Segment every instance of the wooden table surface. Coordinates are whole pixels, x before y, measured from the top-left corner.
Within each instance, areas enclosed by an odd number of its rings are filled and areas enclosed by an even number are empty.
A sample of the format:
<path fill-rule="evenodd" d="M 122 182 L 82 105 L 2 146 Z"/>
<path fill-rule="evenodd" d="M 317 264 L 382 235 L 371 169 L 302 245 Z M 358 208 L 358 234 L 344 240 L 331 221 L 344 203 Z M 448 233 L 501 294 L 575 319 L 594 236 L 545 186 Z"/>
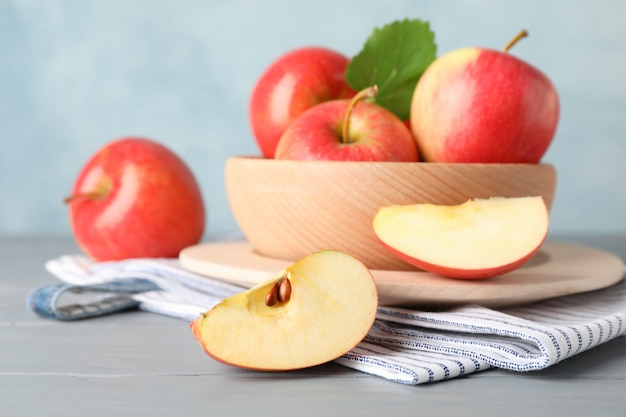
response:
<path fill-rule="evenodd" d="M 542 371 L 527 373 L 516 373 L 493 369 L 449 381 L 417 386 L 405 386 L 345 368 L 333 363 L 306 370 L 286 373 L 261 373 L 236 369 L 217 363 L 203 353 L 193 338 L 186 321 L 137 311 L 128 312 L 90 320 L 67 323 L 41 319 L 27 310 L 25 300 L 28 292 L 39 286 L 57 282 L 42 266 L 46 260 L 63 254 L 78 252 L 72 240 L 64 238 L 0 237 L 0 416 L 237 416 L 427 416 L 626 416 L 626 338 L 621 337 Z M 557 238 L 609 250 L 626 260 L 626 235 L 613 236 L 561 236 Z"/>

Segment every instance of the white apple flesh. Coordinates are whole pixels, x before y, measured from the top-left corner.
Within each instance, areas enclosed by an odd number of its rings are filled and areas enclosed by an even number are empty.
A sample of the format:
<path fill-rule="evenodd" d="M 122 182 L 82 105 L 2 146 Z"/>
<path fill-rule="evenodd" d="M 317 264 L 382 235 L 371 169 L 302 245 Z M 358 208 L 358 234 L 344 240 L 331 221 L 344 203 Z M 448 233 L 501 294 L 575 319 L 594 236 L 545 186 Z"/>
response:
<path fill-rule="evenodd" d="M 246 291 L 226 299 L 191 323 L 192 333 L 208 355 L 223 363 L 249 369 L 272 371 L 299 369 L 313 366 L 334 360 L 357 345 L 368 332 L 375 318 L 378 302 L 377 290 L 370 271 L 357 259 L 342 252 L 327 250 L 314 253 L 301 259 L 268 280 Z"/>
<path fill-rule="evenodd" d="M 460 205 L 447 205 L 422 204 L 382 207 L 373 219 L 373 231 L 384 246 L 402 259 L 424 270 L 453 278 L 481 279 L 502 275 L 523 265 L 538 251 L 546 237 L 549 225 L 549 212 L 542 197 L 525 197 L 507 198 L 498 198 L 470 200 Z"/>

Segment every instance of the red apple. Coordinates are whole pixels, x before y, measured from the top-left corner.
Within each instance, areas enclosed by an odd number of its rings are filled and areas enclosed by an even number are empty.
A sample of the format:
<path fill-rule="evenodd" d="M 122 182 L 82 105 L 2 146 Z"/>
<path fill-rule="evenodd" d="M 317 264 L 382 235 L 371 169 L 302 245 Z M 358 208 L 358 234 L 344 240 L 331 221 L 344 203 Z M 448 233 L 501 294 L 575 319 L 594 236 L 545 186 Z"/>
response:
<path fill-rule="evenodd" d="M 482 48 L 464 48 L 447 53 L 436 60 L 430 65 L 417 83 L 411 105 L 411 125 L 422 157 L 425 161 L 436 162 L 523 163 L 538 163 L 547 150 L 555 134 L 559 117 L 559 100 L 555 87 L 547 76 L 531 65 L 509 54 L 508 50 L 515 41 L 527 33 L 523 32 L 502 51 Z"/>
<path fill-rule="evenodd" d="M 69 205 L 72 231 L 80 248 L 94 260 L 103 261 L 145 257 L 175 257 L 183 248 L 195 244 L 201 239 L 205 224 L 205 208 L 199 187 L 191 171 L 179 157 L 161 144 L 142 138 L 124 138 L 109 143 L 93 155 L 82 169 L 74 185 L 72 195 L 65 200 Z"/>
<path fill-rule="evenodd" d="M 549 224 L 549 213 L 542 196 L 531 197 L 499 198 L 470 200 L 460 205 L 446 205 L 424 204 L 390 206 L 381 208 L 374 217 L 373 230 L 383 246 L 402 259 L 422 269 L 448 277 L 472 279 L 489 278 L 512 271 L 526 263 L 540 248 L 547 235 Z"/>
<path fill-rule="evenodd" d="M 368 96 L 373 96 L 377 90 L 373 87 L 361 92 L 351 99 L 335 100 L 320 104 L 306 111 L 290 125 L 280 139 L 275 155 L 275 159 L 306 160 L 373 161 L 417 162 L 419 158 L 415 141 L 407 125 L 391 112 L 376 104 L 362 100 Z"/>
<path fill-rule="evenodd" d="M 305 47 L 291 51 L 280 57 L 269 66 L 258 80 L 253 89 L 249 105 L 249 120 L 253 135 L 264 157 L 273 159 L 278 141 L 288 125 L 306 110 L 324 101 L 352 97 L 356 92 L 347 85 L 345 73 L 349 60 L 346 56 L 329 49 L 318 47 Z"/>

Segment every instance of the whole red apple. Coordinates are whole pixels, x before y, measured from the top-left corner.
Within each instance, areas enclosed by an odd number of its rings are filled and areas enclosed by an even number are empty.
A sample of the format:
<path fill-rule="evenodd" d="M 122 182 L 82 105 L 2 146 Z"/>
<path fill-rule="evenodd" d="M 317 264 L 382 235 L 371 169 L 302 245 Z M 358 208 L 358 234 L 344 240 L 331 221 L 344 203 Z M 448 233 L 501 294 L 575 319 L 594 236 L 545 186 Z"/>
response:
<path fill-rule="evenodd" d="M 289 126 L 280 139 L 275 155 L 275 159 L 306 160 L 373 161 L 417 162 L 419 157 L 415 140 L 404 122 L 394 114 L 377 104 L 362 100 L 377 93 L 375 87 L 364 90 L 351 99 L 334 100 L 316 105 L 302 114 Z"/>
<path fill-rule="evenodd" d="M 175 257 L 184 248 L 198 242 L 202 236 L 205 224 L 205 208 L 200 189 L 191 171 L 179 157 L 163 145 L 148 139 L 131 137 L 119 139 L 106 145 L 93 155 L 79 173 L 71 195 L 65 200 L 69 205 L 72 231 L 80 248 L 94 260 L 103 261 L 145 257 Z"/>
<path fill-rule="evenodd" d="M 523 32 L 502 51 L 482 48 L 464 48 L 447 53 L 433 62 L 418 81 L 411 104 L 411 127 L 424 161 L 439 162 L 518 163 L 538 163 L 546 152 L 555 134 L 559 117 L 559 100 L 555 87 L 547 76 L 526 62 L 509 54 L 508 49 L 518 38 L 527 34 Z"/>
<path fill-rule="evenodd" d="M 346 56 L 329 49 L 318 47 L 304 47 L 289 52 L 281 56 L 268 67 L 258 80 L 253 88 L 249 104 L 249 121 L 254 138 L 264 157 L 273 159 L 278 141 L 288 125 L 306 110 L 319 103 L 330 100 L 352 97 L 356 92 L 347 85 L 345 73 L 349 60 Z"/>

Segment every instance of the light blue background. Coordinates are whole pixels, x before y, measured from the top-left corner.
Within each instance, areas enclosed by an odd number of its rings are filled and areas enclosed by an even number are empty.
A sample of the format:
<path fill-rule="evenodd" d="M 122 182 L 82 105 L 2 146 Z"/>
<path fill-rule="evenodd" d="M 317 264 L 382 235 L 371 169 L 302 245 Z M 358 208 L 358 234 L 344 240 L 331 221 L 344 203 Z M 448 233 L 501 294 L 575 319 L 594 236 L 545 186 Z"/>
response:
<path fill-rule="evenodd" d="M 70 235 L 67 209 L 60 201 L 70 191 L 76 174 L 90 155 L 107 142 L 126 135 L 139 135 L 154 138 L 177 152 L 192 168 L 202 187 L 209 213 L 208 236 L 238 229 L 229 209 L 223 183 L 223 165 L 229 156 L 258 153 L 247 124 L 247 100 L 255 80 L 273 59 L 292 48 L 312 44 L 330 47 L 351 56 L 357 53 L 373 28 L 404 17 L 428 19 L 436 34 L 439 54 L 467 45 L 500 48 L 523 27 L 529 30 L 530 37 L 521 41 L 511 52 L 543 70 L 552 79 L 560 93 L 562 114 L 556 138 L 543 161 L 555 164 L 559 173 L 558 191 L 552 213 L 551 233 L 626 232 L 626 2 L 619 0 L 550 2 L 545 0 L 504 1 L 486 0 L 471 1 L 365 0 L 349 1 L 145 0 L 0 0 L 0 235 Z"/>

